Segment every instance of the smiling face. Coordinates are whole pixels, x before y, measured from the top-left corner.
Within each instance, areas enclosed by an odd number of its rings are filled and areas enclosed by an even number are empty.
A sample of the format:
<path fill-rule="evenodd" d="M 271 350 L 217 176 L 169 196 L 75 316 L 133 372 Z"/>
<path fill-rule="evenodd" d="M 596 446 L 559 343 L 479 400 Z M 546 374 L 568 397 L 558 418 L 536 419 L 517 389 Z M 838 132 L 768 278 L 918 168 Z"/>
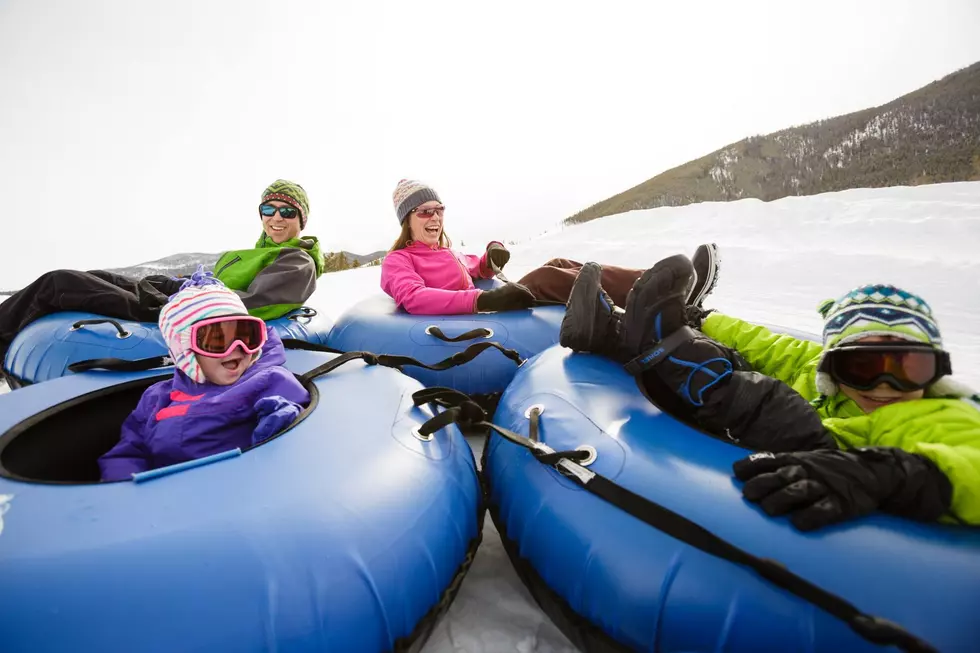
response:
<path fill-rule="evenodd" d="M 912 391 L 902 391 L 895 388 L 886 383 L 882 383 L 870 390 L 860 390 L 843 384 L 839 385 L 841 392 L 856 403 L 864 413 L 872 413 L 875 409 L 892 404 L 920 399 L 924 396 L 924 389 Z M 889 342 L 894 341 L 898 343 L 908 342 L 898 338 L 883 336 L 871 336 L 854 341 L 854 344 L 861 344 L 879 342 Z"/>
<path fill-rule="evenodd" d="M 288 240 L 299 236 L 301 227 L 298 214 L 290 219 L 284 219 L 278 210 L 271 216 L 264 216 L 260 214 L 263 224 L 264 233 L 278 245 Z M 288 207 L 292 208 L 288 203 L 276 200 L 270 200 L 264 203 L 277 207 Z"/>
<path fill-rule="evenodd" d="M 433 248 L 439 245 L 443 231 L 444 213 L 426 213 L 428 209 L 444 208 L 439 201 L 427 201 L 412 211 L 409 215 L 411 234 L 411 239 Z"/>
<path fill-rule="evenodd" d="M 223 386 L 231 385 L 237 382 L 254 361 L 256 355 L 248 355 L 240 347 L 236 347 L 231 353 L 221 358 L 215 358 L 198 355 L 197 358 L 203 374 L 209 382 Z"/>

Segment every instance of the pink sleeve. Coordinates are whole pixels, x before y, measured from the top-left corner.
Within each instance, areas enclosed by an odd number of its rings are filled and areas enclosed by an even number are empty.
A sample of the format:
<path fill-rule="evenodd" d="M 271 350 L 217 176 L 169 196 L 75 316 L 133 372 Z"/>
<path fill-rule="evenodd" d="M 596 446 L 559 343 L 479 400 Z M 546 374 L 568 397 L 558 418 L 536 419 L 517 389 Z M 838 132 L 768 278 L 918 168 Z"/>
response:
<path fill-rule="evenodd" d="M 487 252 L 485 251 L 482 256 L 461 254 L 462 253 L 454 252 L 459 260 L 464 264 L 468 272 L 472 278 L 492 279 L 495 276 L 487 258 Z M 496 241 L 491 241 L 487 247 L 494 243 L 503 246 L 502 242 Z"/>
<path fill-rule="evenodd" d="M 476 299 L 482 291 L 477 289 L 453 291 L 427 287 L 421 277 L 415 270 L 409 257 L 398 252 L 393 252 L 385 256 L 382 264 L 381 283 L 382 290 L 394 299 L 397 304 L 412 314 L 442 315 L 475 313 L 476 309 Z"/>

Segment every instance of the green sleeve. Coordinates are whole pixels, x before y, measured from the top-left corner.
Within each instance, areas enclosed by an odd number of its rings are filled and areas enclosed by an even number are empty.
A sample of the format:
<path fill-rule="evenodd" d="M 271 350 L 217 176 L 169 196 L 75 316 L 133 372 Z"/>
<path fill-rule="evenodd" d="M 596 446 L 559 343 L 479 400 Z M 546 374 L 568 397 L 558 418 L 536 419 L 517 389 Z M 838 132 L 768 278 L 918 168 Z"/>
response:
<path fill-rule="evenodd" d="M 809 376 L 815 373 L 815 366 L 823 347 L 818 343 L 799 339 L 783 334 L 776 334 L 765 327 L 715 312 L 704 320 L 701 330 L 707 336 L 739 352 L 756 371 L 794 386 L 796 381 L 803 375 Z"/>
<path fill-rule="evenodd" d="M 880 408 L 862 417 L 827 419 L 823 423 L 840 442 L 852 447 L 871 446 L 892 446 L 929 458 L 947 476 L 953 488 L 951 511 L 956 517 L 942 521 L 961 521 L 971 525 L 980 525 L 980 410 L 968 400 L 952 399 L 920 399 Z"/>

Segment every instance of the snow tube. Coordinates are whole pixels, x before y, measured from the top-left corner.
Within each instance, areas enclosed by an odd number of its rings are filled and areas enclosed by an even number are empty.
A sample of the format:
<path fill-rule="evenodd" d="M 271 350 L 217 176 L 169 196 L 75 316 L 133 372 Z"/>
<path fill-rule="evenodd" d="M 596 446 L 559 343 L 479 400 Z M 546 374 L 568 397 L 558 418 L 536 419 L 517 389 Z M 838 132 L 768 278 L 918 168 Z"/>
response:
<path fill-rule="evenodd" d="M 368 351 L 378 354 L 404 355 L 428 364 L 435 363 L 480 342 L 495 342 L 506 348 L 516 350 L 522 358 L 527 358 L 558 342 L 560 325 L 564 314 L 564 306 L 540 306 L 528 310 L 443 316 L 433 315 L 412 315 L 397 307 L 388 295 L 377 295 L 360 301 L 341 315 L 327 337 L 327 345 L 342 351 Z M 405 372 L 425 385 L 447 387 L 472 395 L 485 395 L 502 392 L 515 374 L 517 366 L 498 350 L 488 350 L 464 365 L 444 371 L 434 371 L 416 367 L 405 367 Z M 498 280 L 476 280 L 477 288 L 488 289 L 500 284 Z"/>
<path fill-rule="evenodd" d="M 980 601 L 980 529 L 911 522 L 881 513 L 811 533 L 798 532 L 786 518 L 772 518 L 741 496 L 741 483 L 732 477 L 732 463 L 751 452 L 697 430 L 665 414 L 646 399 L 631 376 L 611 360 L 554 346 L 523 365 L 500 400 L 493 423 L 526 436 L 537 405 L 539 441 L 559 452 L 591 446 L 596 454 L 583 473 L 593 472 L 677 514 L 753 556 L 778 562 L 791 572 L 846 601 L 865 614 L 887 619 L 945 653 L 977 651 L 980 629 L 975 613 Z M 656 527 L 607 502 L 568 475 L 538 461 L 528 449 L 493 433 L 485 449 L 483 469 L 488 489 L 488 507 L 516 569 L 545 611 L 582 650 L 683 652 L 826 651 L 882 651 L 840 620 L 789 588 L 767 580 L 755 570 L 698 548 L 696 526 L 672 537 L 660 514 Z"/>
<path fill-rule="evenodd" d="M 111 357 L 129 360 L 166 355 L 167 348 L 156 323 L 146 323 L 117 319 L 91 313 L 75 312 L 60 312 L 39 318 L 23 329 L 13 340 L 4 360 L 3 372 L 14 387 L 43 382 L 69 374 L 67 366 L 79 361 Z M 266 323 L 283 338 L 295 338 L 324 345 L 332 323 L 327 318 L 319 315 L 315 309 L 303 307 L 280 318 Z"/>
<path fill-rule="evenodd" d="M 249 450 L 206 464 L 174 466 L 152 480 L 98 483 L 97 458 L 118 440 L 119 426 L 147 386 L 162 378 L 158 371 L 130 373 L 92 371 L 74 374 L 0 396 L 0 639 L 4 653 L 131 651 L 170 653 L 174 651 L 418 651 L 454 597 L 482 537 L 482 500 L 472 452 L 458 429 L 451 425 L 425 440 L 412 431 L 434 415 L 427 405 L 415 409 L 411 395 L 423 386 L 394 370 L 353 361 L 307 385 L 315 400 L 290 430 Z M 300 374 L 335 357 L 330 354 L 287 350 L 287 368 Z"/>

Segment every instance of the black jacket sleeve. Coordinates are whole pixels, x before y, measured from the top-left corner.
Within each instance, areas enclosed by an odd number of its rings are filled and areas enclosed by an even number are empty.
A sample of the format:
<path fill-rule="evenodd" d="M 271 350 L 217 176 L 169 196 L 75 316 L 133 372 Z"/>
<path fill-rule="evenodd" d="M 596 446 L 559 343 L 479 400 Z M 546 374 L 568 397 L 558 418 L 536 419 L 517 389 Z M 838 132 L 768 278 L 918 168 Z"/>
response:
<path fill-rule="evenodd" d="M 698 423 L 707 431 L 726 436 L 749 449 L 777 452 L 808 451 L 822 449 L 837 449 L 836 442 L 824 427 L 818 414 L 802 396 L 783 382 L 757 372 L 735 371 L 730 380 L 713 391 L 696 414 Z"/>

